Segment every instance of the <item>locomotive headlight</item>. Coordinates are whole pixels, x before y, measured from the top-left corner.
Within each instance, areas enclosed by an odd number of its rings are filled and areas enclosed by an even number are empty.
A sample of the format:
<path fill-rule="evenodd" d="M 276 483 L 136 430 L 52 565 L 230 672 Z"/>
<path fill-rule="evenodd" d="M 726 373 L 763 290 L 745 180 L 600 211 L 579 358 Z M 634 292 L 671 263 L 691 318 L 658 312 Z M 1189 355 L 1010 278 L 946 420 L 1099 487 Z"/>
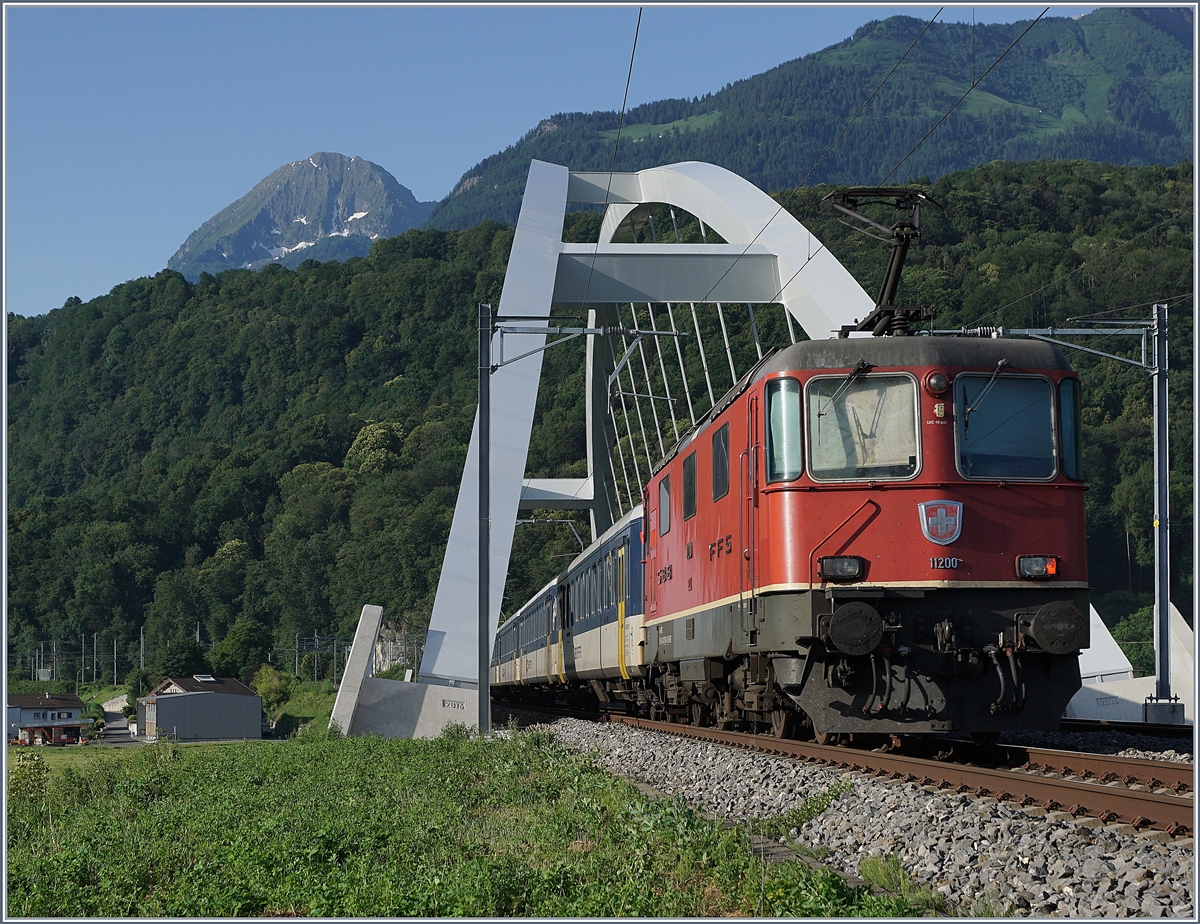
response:
<path fill-rule="evenodd" d="M 940 372 L 934 372 L 927 377 L 925 381 L 925 385 L 928 392 L 933 395 L 939 395 L 945 392 L 949 386 L 949 380 L 946 375 Z"/>
<path fill-rule="evenodd" d="M 850 581 L 857 580 L 863 575 L 864 563 L 862 559 L 856 556 L 829 556 L 818 559 L 820 576 L 823 580 L 838 581 Z"/>
<path fill-rule="evenodd" d="M 1055 577 L 1057 573 L 1057 556 L 1019 556 L 1017 560 L 1017 572 L 1020 577 L 1032 579 L 1046 579 Z"/>

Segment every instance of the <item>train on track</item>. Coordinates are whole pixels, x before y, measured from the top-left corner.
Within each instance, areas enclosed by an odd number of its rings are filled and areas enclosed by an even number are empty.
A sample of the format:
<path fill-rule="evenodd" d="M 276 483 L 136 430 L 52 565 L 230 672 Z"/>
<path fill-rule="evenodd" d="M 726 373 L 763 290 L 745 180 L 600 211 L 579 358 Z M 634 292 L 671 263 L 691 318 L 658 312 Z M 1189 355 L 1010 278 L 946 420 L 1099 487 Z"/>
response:
<path fill-rule="evenodd" d="M 824 743 L 842 736 L 960 731 L 987 738 L 1005 730 L 1057 728 L 1065 707 L 1080 685 L 1079 650 L 1090 645 L 1078 377 L 1054 346 L 1036 341 L 915 335 L 805 341 L 766 356 L 673 448 L 652 474 L 638 505 L 498 628 L 491 666 L 492 694 L 501 701 L 589 703 L 702 726 L 772 730 L 778 737 L 813 736 Z"/>

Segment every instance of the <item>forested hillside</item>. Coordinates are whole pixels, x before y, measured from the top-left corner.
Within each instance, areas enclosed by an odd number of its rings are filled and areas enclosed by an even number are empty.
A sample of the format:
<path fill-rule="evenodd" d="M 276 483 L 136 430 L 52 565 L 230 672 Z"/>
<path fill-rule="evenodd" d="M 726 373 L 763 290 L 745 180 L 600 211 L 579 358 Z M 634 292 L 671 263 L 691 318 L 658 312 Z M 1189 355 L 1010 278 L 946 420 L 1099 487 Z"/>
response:
<path fill-rule="evenodd" d="M 632 108 L 625 117 L 615 169 L 629 171 L 693 159 L 722 165 L 770 192 L 805 181 L 860 185 L 902 182 L 920 176 L 936 178 L 992 160 L 1083 159 L 1127 164 L 1176 163 L 1192 156 L 1192 29 L 1190 9 L 1100 9 L 1076 19 L 1046 17 L 1008 51 L 1038 12 L 1022 23 L 985 25 L 935 22 L 873 98 L 872 94 L 925 28 L 924 21 L 902 15 L 866 24 L 845 41 L 738 82 L 701 98 L 662 100 Z M 515 223 L 530 158 L 561 164 L 575 171 L 610 169 L 619 118 L 618 112 L 562 113 L 545 118 L 514 145 L 474 165 L 434 211 L 429 223 L 442 229 L 470 227 L 487 218 Z M 981 76 L 980 82 L 924 145 L 918 143 Z M 839 138 L 842 128 L 870 100 L 853 126 Z M 916 148 L 893 177 L 886 174 Z M 982 76 L 1003 55 L 995 70 Z"/>
<path fill-rule="evenodd" d="M 118 641 L 123 669 L 132 663 L 142 626 L 151 652 L 186 652 L 200 622 L 203 645 L 222 642 L 233 627 L 264 649 L 302 634 L 350 634 L 363 602 L 380 603 L 390 618 L 419 628 L 430 612 L 475 408 L 476 303 L 498 301 L 513 232 L 494 222 L 462 231 L 413 231 L 376 243 L 367 258 L 201 275 L 194 286 L 172 270 L 124 284 L 85 304 L 74 299 L 44 317 L 8 317 L 8 629 L 10 666 L 44 639 L 78 647 L 97 633 L 103 653 Z M 912 251 L 899 299 L 935 303 L 938 328 L 976 323 L 1032 326 L 1084 317 L 1143 318 L 1154 300 L 1168 300 L 1172 311 L 1172 535 L 1176 602 L 1188 610 L 1191 578 L 1192 312 L 1191 166 L 1134 168 L 1078 162 L 987 165 L 947 176 L 927 189 L 948 213 L 925 212 L 925 237 Z M 1091 575 L 1116 617 L 1145 604 L 1150 586 L 1150 383 L 1142 370 L 1078 353 L 1071 357 L 1083 374 Z M 545 476 L 583 475 L 582 348 L 577 345 L 547 352 L 528 472 Z M 883 245 L 848 230 L 820 200 L 829 189 L 817 186 L 779 195 L 874 294 L 887 258 Z M 567 529 L 537 526 L 518 529 L 505 607 L 542 584 L 578 546 Z M 567 240 L 597 226 L 585 212 L 568 216 Z M 1132 352 L 1136 341 L 1111 339 L 1088 345 Z"/>

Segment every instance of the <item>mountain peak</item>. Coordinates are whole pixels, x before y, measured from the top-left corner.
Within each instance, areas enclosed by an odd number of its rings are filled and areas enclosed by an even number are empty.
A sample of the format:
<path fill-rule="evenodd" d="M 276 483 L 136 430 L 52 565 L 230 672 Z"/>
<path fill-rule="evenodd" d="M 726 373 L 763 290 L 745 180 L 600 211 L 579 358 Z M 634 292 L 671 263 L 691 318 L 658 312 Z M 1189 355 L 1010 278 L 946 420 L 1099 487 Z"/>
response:
<path fill-rule="evenodd" d="M 306 158 L 285 164 L 268 175 L 244 196 L 220 211 L 191 234 L 167 264 L 193 281 L 203 272 L 214 273 L 237 267 L 256 268 L 274 261 L 293 266 L 309 258 L 325 260 L 365 255 L 376 238 L 394 236 L 423 223 L 436 203 L 418 203 L 411 191 L 397 182 L 385 169 L 358 156 L 349 157 L 335 152 L 315 152 Z"/>

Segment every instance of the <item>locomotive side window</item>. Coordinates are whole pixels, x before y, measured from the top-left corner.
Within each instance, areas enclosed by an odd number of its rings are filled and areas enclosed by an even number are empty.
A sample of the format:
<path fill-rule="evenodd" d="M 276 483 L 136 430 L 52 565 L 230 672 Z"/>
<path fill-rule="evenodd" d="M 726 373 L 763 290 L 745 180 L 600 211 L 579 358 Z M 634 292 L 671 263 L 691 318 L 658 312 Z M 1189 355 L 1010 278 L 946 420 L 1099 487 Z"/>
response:
<path fill-rule="evenodd" d="M 767 419 L 767 480 L 771 482 L 795 480 L 802 472 L 800 386 L 795 379 L 786 378 L 769 382 L 766 389 Z"/>
<path fill-rule="evenodd" d="M 978 374 L 961 374 L 955 378 L 955 429 L 959 472 L 966 478 L 1051 479 L 1056 471 L 1052 385 L 1042 377 L 994 376 Z"/>
<path fill-rule="evenodd" d="M 696 453 L 692 452 L 683 462 L 683 518 L 686 520 L 694 516 L 696 512 Z"/>
<path fill-rule="evenodd" d="M 1062 434 L 1062 459 L 1064 475 L 1074 480 L 1082 480 L 1082 453 L 1080 419 L 1080 407 L 1081 403 L 1080 384 L 1077 379 L 1063 379 L 1060 384 L 1060 415 Z"/>
<path fill-rule="evenodd" d="M 669 532 L 671 524 L 670 515 L 670 475 L 665 475 L 660 482 L 659 489 L 659 535 L 665 535 Z"/>
<path fill-rule="evenodd" d="M 849 378 L 845 376 L 825 376 L 810 380 L 807 387 L 807 410 L 809 471 L 815 481 L 911 479 L 918 470 L 919 451 L 917 441 L 917 392 L 915 379 L 905 374 L 881 374 Z"/>
<path fill-rule="evenodd" d="M 714 502 L 727 494 L 729 490 L 729 426 L 727 422 L 714 433 L 712 440 L 712 498 Z"/>

